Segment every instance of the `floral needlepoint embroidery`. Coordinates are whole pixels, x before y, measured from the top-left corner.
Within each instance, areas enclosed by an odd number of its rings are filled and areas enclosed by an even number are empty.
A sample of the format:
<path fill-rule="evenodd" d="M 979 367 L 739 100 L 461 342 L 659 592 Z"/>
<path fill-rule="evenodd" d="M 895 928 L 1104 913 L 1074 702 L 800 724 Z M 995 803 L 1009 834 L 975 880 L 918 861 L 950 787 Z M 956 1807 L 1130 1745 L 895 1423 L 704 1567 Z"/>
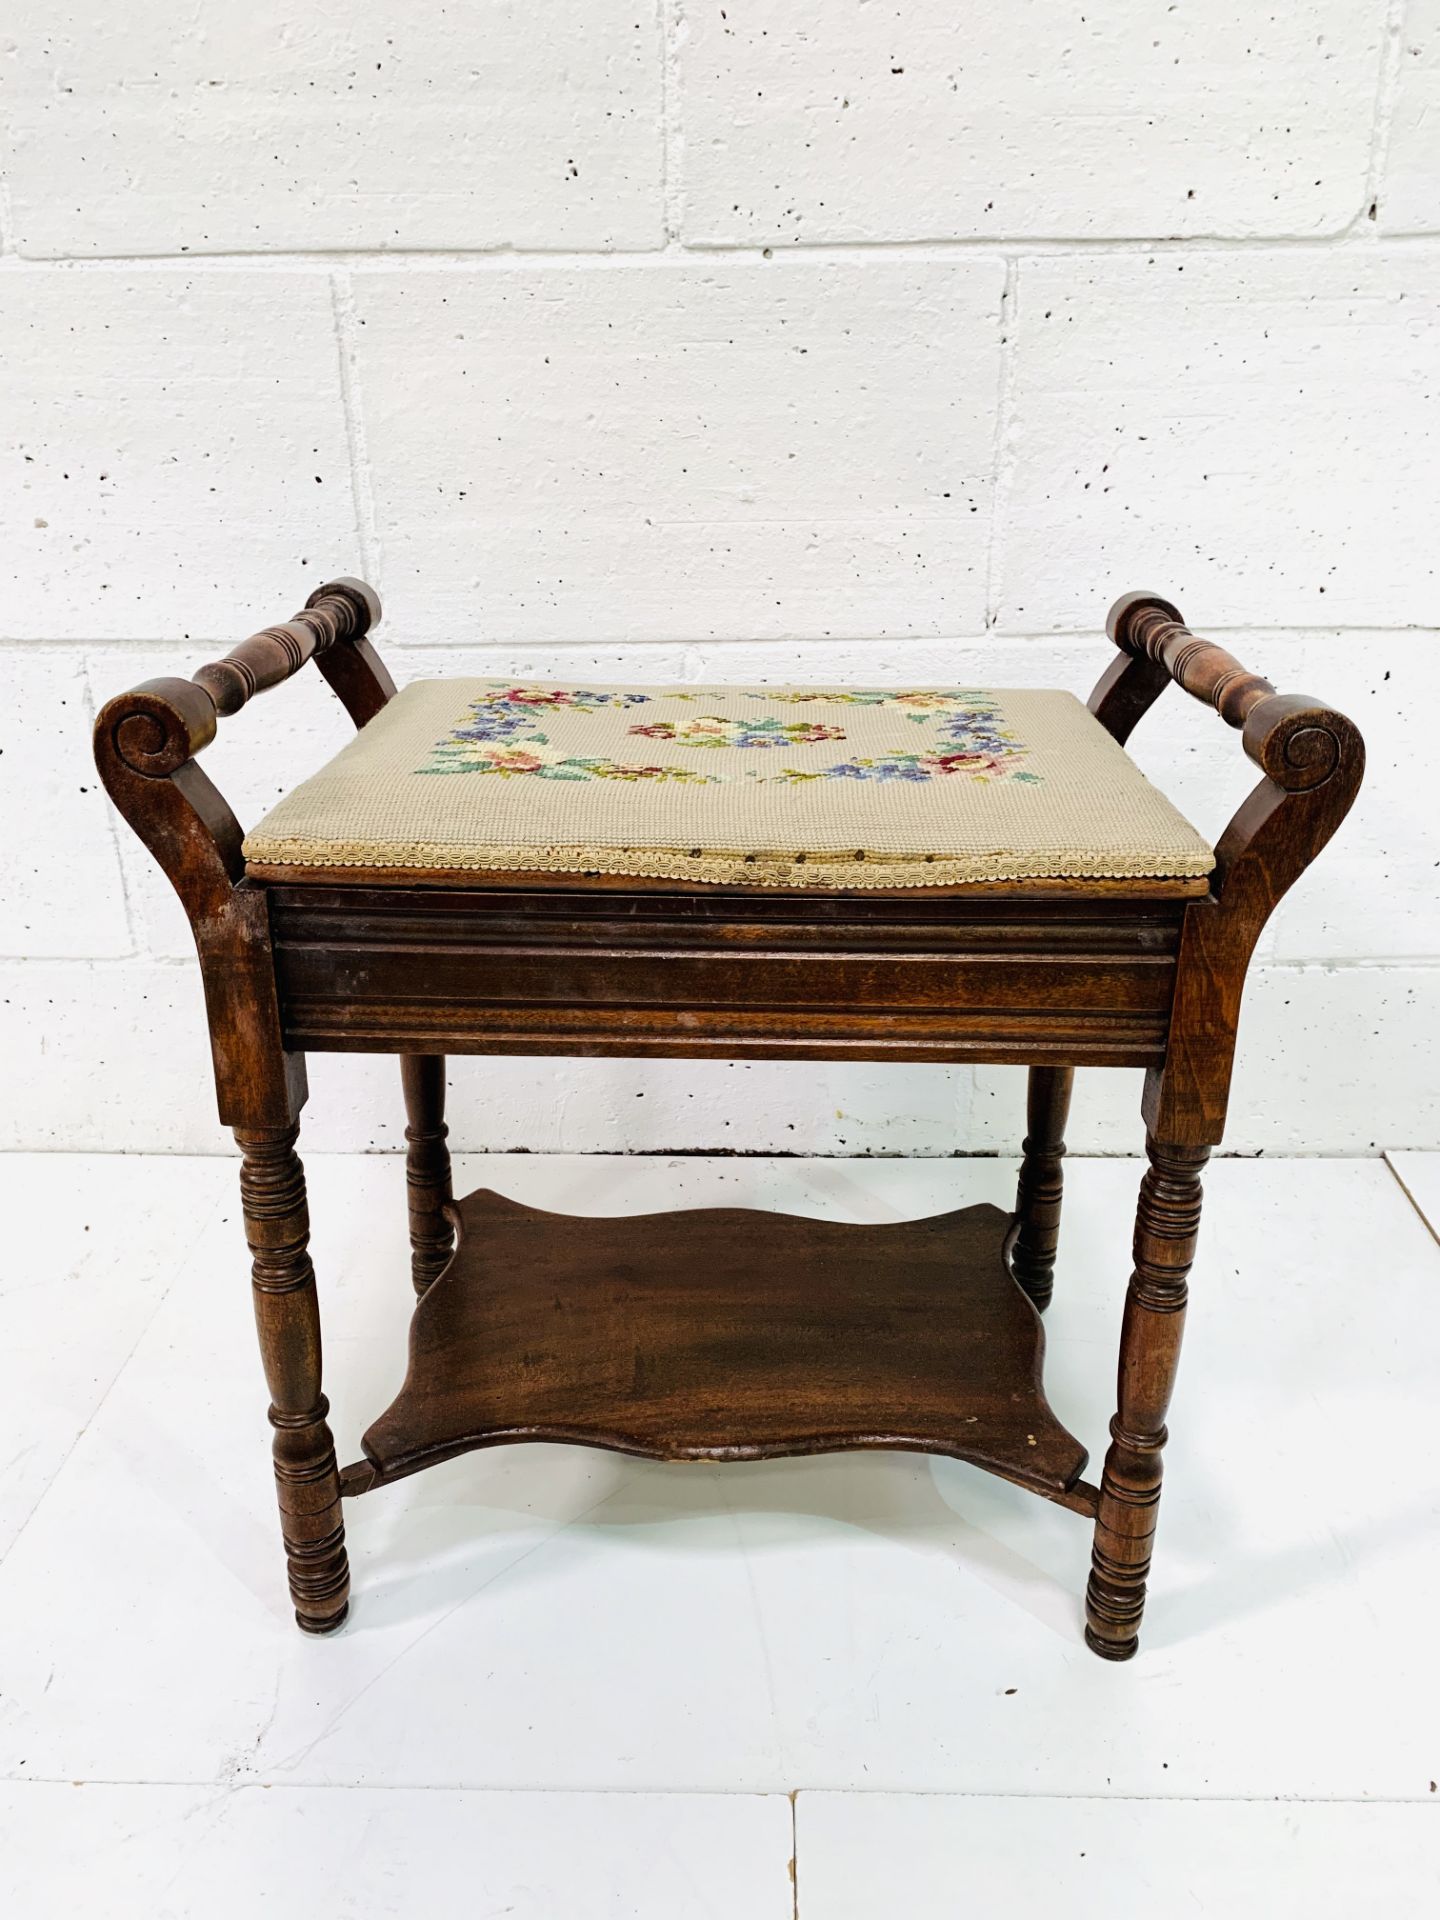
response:
<path fill-rule="evenodd" d="M 934 726 L 939 739 L 929 748 L 898 747 L 814 769 L 786 768 L 781 777 L 792 784 L 819 779 L 922 782 L 959 774 L 981 782 L 999 779 L 1038 785 L 1042 777 L 1025 769 L 1027 749 L 1004 724 L 998 706 L 987 698 L 962 691 L 873 695 L 864 689 L 855 691 L 855 703 L 901 706 L 910 721 Z"/>
<path fill-rule="evenodd" d="M 469 703 L 468 717 L 434 744 L 428 764 L 416 770 L 425 773 L 476 772 L 541 772 L 540 761 L 533 766 L 497 766 L 483 748 L 492 743 L 520 740 L 536 745 L 548 745 L 548 737 L 540 724 L 546 714 L 560 711 L 591 714 L 601 709 L 649 704 L 650 696 L 640 692 L 626 692 L 516 687 L 489 693 Z"/>
<path fill-rule="evenodd" d="M 417 770 L 423 773 L 469 773 L 496 774 L 503 777 L 532 776 L 543 779 L 577 781 L 596 779 L 716 784 L 707 776 L 687 768 L 640 764 L 624 764 L 608 758 L 571 756 L 547 759 L 525 749 L 483 745 L 468 748 L 463 758 L 446 753 L 444 764 L 432 764 Z M 433 750 L 438 758 L 446 749 L 443 741 Z"/>
<path fill-rule="evenodd" d="M 772 714 L 751 719 L 708 716 L 678 724 L 662 721 L 632 726 L 629 733 L 687 746 L 707 748 L 780 748 L 816 744 L 845 737 L 843 729 L 818 723 L 784 722 Z"/>
<path fill-rule="evenodd" d="M 944 775 L 965 774 L 983 782 L 997 777 L 1037 785 L 1042 776 L 1004 768 L 979 756 L 963 753 L 912 753 L 893 751 L 879 756 L 857 758 L 817 770 L 786 769 L 782 777 L 792 783 L 823 779 L 846 779 L 880 781 L 898 780 L 922 783 Z"/>
<path fill-rule="evenodd" d="M 927 711 L 951 706 L 958 702 L 984 701 L 985 695 L 966 689 L 902 691 L 879 689 L 846 688 L 830 690 L 752 690 L 748 697 L 790 704 L 816 703 L 878 707 L 895 706 L 906 710 L 909 717 L 922 719 Z"/>
<path fill-rule="evenodd" d="M 603 671 L 592 653 L 557 683 L 497 676 L 417 681 L 400 690 L 329 765 L 285 799 L 244 842 L 245 861 L 295 868 L 627 875 L 743 888 L 858 890 L 958 887 L 974 882 L 1142 876 L 1199 878 L 1213 870 L 1214 855 L 1070 692 L 903 684 L 881 687 L 723 685 L 698 677 L 679 686 L 586 684 L 578 674 Z M 870 653 L 876 672 L 894 672 L 880 647 Z"/>
<path fill-rule="evenodd" d="M 631 691 L 498 685 L 468 702 L 461 718 L 430 747 L 416 774 L 476 774 L 575 782 L 598 780 L 719 786 L 735 782 L 782 787 L 821 781 L 917 784 L 958 777 L 981 783 L 1000 781 L 1039 785 L 1042 777 L 1028 767 L 1029 749 L 1007 724 L 996 696 L 968 689 L 897 691 L 878 689 L 794 690 L 735 689 Z M 723 749 L 791 752 L 847 740 L 847 729 L 831 719 L 785 718 L 784 709 L 802 705 L 874 709 L 847 722 L 858 738 L 846 760 L 736 765 L 716 756 Z M 634 707 L 683 703 L 691 713 L 626 723 Z M 650 740 L 663 750 L 654 760 L 634 759 L 620 748 L 624 742 Z M 714 706 L 759 705 L 760 711 L 693 713 L 701 700 Z M 700 771 L 689 759 L 698 750 L 713 768 L 729 771 Z"/>

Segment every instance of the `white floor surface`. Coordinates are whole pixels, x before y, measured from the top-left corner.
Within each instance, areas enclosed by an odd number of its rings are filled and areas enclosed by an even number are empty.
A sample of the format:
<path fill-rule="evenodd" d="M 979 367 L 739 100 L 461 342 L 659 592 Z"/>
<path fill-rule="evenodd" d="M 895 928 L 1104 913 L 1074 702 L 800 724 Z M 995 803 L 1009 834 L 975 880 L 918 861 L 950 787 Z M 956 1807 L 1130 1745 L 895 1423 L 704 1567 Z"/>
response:
<path fill-rule="evenodd" d="M 1079 1637 L 1089 1531 L 1081 1519 L 958 1463 L 899 1454 L 672 1468 L 579 1449 L 531 1445 L 475 1454 L 346 1505 L 355 1593 L 350 1624 L 328 1641 L 301 1636 L 286 1601 L 233 1162 L 27 1155 L 0 1159 L 7 1265 L 0 1277 L 0 1911 L 22 1920 L 515 1916 L 519 1920 L 842 1920 L 1318 1916 L 1440 1912 L 1440 1446 L 1440 1155 L 1376 1160 L 1218 1161 L 1211 1171 L 1142 1653 L 1120 1668 L 1094 1659 Z M 575 1214 L 729 1203 L 882 1221 L 1011 1198 L 1011 1163 L 504 1158 L 457 1161 L 457 1191 L 480 1185 Z M 402 1164 L 347 1156 L 308 1163 L 333 1422 L 344 1461 L 400 1382 L 410 1306 Z M 1052 1405 L 1100 1460 L 1109 1416 L 1138 1164 L 1072 1161 L 1046 1371 Z"/>

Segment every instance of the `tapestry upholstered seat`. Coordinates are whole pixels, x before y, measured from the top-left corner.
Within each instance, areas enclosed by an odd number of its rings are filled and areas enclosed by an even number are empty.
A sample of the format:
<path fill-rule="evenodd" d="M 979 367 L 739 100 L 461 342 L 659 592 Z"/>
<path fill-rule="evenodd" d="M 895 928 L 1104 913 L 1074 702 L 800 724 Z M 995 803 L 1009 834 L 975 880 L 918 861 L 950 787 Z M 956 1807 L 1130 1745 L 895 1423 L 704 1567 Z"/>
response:
<path fill-rule="evenodd" d="M 1186 878 L 1210 873 L 1212 849 L 1143 775 L 1102 725 L 1070 693 L 1050 691 L 568 686 L 457 678 L 409 684 L 326 767 L 285 797 L 244 842 L 252 867 L 586 872 L 732 884 L 864 889 L 1048 878 Z"/>

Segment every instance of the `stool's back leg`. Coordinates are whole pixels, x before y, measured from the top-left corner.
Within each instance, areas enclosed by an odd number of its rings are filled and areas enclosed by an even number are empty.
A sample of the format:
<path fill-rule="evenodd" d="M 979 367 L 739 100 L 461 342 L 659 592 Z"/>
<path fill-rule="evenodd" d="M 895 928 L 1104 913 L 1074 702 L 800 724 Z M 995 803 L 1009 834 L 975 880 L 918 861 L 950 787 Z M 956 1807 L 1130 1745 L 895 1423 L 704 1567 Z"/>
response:
<path fill-rule="evenodd" d="M 303 1166 L 294 1150 L 299 1126 L 234 1131 L 244 1156 L 240 1178 L 247 1241 L 252 1252 L 253 1297 L 262 1358 L 271 1397 L 274 1468 L 291 1592 L 298 1624 L 309 1633 L 327 1633 L 343 1624 L 348 1608 L 349 1579 L 336 1454 L 327 1421 L 328 1403 L 321 1389 L 321 1334 L 314 1273 L 308 1250 L 309 1226 Z"/>
<path fill-rule="evenodd" d="M 1074 1069 L 1063 1067 L 1033 1067 L 1028 1075 L 1027 1130 L 1017 1188 L 1015 1233 L 1010 1246 L 1011 1273 L 1037 1309 L 1043 1312 L 1051 1300 L 1063 1194 L 1064 1133 L 1072 1094 Z"/>
<path fill-rule="evenodd" d="M 452 1200 L 450 1155 L 447 1144 L 448 1129 L 444 1121 L 445 1058 L 437 1055 L 404 1055 L 400 1064 L 408 1124 L 406 1130 L 409 1227 L 412 1250 L 412 1277 L 416 1294 L 422 1294 L 447 1265 L 454 1248 L 454 1230 L 443 1210 Z"/>
<path fill-rule="evenodd" d="M 1190 1272 L 1194 1259 L 1202 1200 L 1201 1176 L 1210 1148 L 1168 1145 L 1148 1136 L 1150 1165 L 1141 1182 L 1134 1241 L 1134 1266 L 1124 1310 L 1118 1376 L 1118 1410 L 1110 1426 L 1112 1441 L 1104 1465 L 1086 1604 L 1088 1645 L 1104 1657 L 1123 1661 L 1136 1652 L 1161 1489 L 1165 1420 L 1179 1360 Z"/>

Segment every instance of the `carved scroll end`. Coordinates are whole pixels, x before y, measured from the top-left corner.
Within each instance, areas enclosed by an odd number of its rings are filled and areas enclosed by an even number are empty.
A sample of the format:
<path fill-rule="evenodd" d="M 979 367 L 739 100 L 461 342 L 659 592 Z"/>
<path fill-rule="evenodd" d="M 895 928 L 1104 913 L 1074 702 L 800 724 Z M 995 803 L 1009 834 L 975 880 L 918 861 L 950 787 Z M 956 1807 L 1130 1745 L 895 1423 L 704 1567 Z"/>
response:
<path fill-rule="evenodd" d="M 118 766 L 144 778 L 167 779 L 216 737 L 217 705 L 208 691 L 192 682 L 175 678 L 150 680 L 108 702 L 96 720 L 95 735 L 96 758 L 102 774 Z"/>
<path fill-rule="evenodd" d="M 1293 793 L 1311 792 L 1342 775 L 1353 789 L 1358 785 L 1364 766 L 1364 745 L 1358 730 L 1347 717 L 1304 695 L 1272 695 L 1256 703 L 1245 719 L 1242 738 L 1245 751 L 1282 790 Z"/>

